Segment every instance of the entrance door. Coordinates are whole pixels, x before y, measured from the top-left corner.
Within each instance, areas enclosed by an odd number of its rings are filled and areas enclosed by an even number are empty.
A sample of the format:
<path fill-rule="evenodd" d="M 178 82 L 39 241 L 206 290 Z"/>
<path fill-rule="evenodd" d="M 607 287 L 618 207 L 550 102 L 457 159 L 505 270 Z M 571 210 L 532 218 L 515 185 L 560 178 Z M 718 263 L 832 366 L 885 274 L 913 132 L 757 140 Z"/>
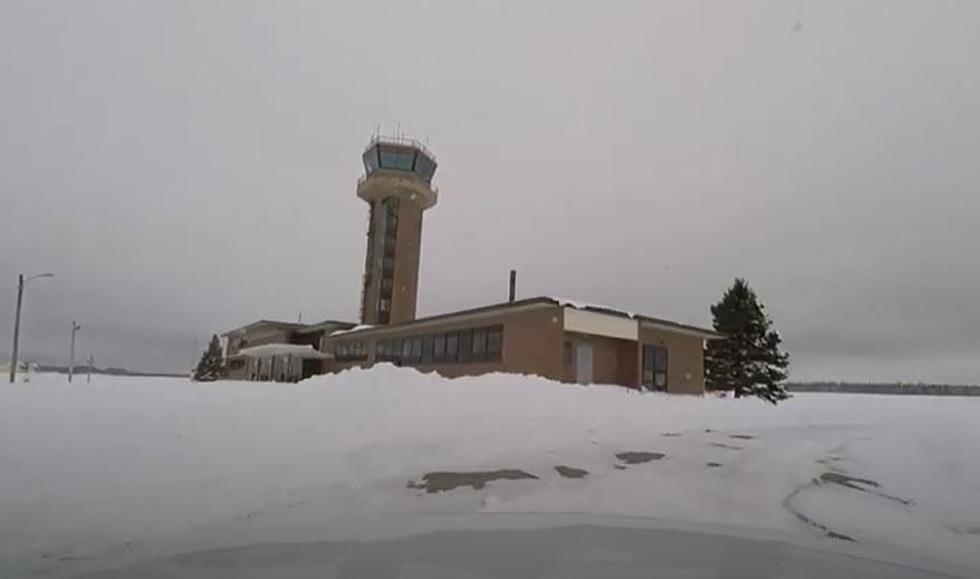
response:
<path fill-rule="evenodd" d="M 643 350 L 643 367 L 642 384 L 647 390 L 663 391 L 667 391 L 667 376 L 668 352 L 665 347 L 653 345 L 644 345 Z"/>
<path fill-rule="evenodd" d="M 580 384 L 591 384 L 593 381 L 593 350 L 591 345 L 586 343 L 576 343 L 576 381 Z"/>

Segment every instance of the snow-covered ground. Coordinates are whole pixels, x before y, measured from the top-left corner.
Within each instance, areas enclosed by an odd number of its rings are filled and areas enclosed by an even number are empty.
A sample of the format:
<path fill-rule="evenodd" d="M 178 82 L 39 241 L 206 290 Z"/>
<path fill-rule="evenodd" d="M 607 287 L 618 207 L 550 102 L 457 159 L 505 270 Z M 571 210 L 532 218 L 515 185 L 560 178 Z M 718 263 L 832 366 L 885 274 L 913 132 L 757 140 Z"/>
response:
<path fill-rule="evenodd" d="M 63 376 L 35 375 L 31 383 L 0 386 L 0 576 L 68 575 L 181 552 L 276 541 L 314 541 L 395 536 L 423 520 L 435 528 L 454 517 L 495 517 L 502 513 L 595 513 L 648 519 L 662 526 L 706 525 L 726 533 L 761 533 L 838 549 L 901 554 L 907 561 L 968 576 L 980 571 L 980 398 L 800 394 L 775 408 L 758 401 L 642 394 L 616 387 L 561 385 L 534 378 L 498 375 L 448 380 L 406 369 L 380 367 L 290 384 L 228 382 L 193 384 L 179 379 L 94 377 L 92 383 L 65 384 Z M 493 481 L 481 489 L 463 488 L 433 494 L 420 487 L 424 473 L 484 471 L 519 469 L 538 479 Z M 615 455 L 625 452 L 663 453 L 637 465 Z M 583 479 L 565 478 L 553 469 L 559 464 L 589 471 Z"/>

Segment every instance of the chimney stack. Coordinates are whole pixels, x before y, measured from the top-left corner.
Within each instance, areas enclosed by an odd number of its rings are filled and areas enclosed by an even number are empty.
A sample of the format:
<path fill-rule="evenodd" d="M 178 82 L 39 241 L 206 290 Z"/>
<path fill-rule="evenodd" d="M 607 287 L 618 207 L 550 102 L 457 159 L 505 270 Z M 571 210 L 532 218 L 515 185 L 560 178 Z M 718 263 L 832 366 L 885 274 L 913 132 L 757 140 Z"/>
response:
<path fill-rule="evenodd" d="M 516 286 L 517 270 L 510 270 L 509 289 L 509 302 L 514 302 L 516 295 Z"/>

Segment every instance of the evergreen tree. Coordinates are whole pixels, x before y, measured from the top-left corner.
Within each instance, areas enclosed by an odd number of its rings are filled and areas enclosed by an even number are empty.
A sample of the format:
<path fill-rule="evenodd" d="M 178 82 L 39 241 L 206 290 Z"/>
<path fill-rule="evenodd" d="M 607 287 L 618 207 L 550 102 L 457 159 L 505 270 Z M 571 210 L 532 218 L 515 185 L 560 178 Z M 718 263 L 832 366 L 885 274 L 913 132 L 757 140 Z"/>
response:
<path fill-rule="evenodd" d="M 208 347 L 204 352 L 195 370 L 192 380 L 205 382 L 210 381 L 215 381 L 221 377 L 222 373 L 222 351 L 219 339 L 217 335 L 213 335 Z"/>
<path fill-rule="evenodd" d="M 772 323 L 764 311 L 764 307 L 744 279 L 738 278 L 719 303 L 711 307 L 715 330 L 725 335 L 726 339 L 709 341 L 705 356 L 705 374 L 707 388 L 717 390 L 733 390 L 736 397 L 755 395 L 774 404 L 789 397 L 784 385 L 787 375 L 789 356 L 779 350 L 781 339 L 776 331 L 771 329 Z"/>

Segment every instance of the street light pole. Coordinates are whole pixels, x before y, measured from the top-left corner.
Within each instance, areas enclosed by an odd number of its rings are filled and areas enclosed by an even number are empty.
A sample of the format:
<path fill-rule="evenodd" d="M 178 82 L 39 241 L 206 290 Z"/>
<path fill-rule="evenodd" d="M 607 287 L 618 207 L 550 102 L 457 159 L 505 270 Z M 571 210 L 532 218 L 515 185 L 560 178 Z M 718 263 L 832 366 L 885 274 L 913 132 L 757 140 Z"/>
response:
<path fill-rule="evenodd" d="M 24 282 L 24 278 L 23 274 L 18 274 L 18 281 L 15 321 L 14 330 L 12 354 L 12 358 L 9 373 L 9 382 L 14 384 L 16 375 L 18 359 L 19 331 Z"/>
<path fill-rule="evenodd" d="M 68 370 L 68 382 L 71 384 L 74 370 L 75 356 L 75 347 L 76 335 L 81 327 L 76 321 L 72 321 L 72 328 L 70 350 L 70 358 Z"/>
<path fill-rule="evenodd" d="M 17 297 L 11 363 L 9 373 L 9 383 L 15 383 L 19 350 L 19 339 L 20 323 L 23 293 L 25 284 L 30 280 L 42 277 L 54 277 L 53 273 L 43 273 L 25 279 L 23 274 L 18 275 Z"/>

